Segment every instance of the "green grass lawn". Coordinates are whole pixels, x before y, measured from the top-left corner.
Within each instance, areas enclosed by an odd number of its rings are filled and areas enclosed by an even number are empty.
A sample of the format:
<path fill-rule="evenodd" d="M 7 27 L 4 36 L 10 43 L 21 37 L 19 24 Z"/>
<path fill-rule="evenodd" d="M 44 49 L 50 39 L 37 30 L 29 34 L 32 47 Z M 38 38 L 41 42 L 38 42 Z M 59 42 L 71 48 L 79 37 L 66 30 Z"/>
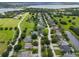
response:
<path fill-rule="evenodd" d="M 28 14 L 30 13 L 26 13 L 26 14 L 23 15 L 26 16 L 22 23 L 21 24 L 21 28 L 23 31 L 26 27 L 27 29 L 27 33 L 25 34 L 30 35 L 30 33 L 33 29 L 35 24 L 34 23 L 33 21 L 27 22 L 29 16 L 30 19 L 31 15 Z"/>
<path fill-rule="evenodd" d="M 12 40 L 14 33 L 14 31 L 10 30 L 6 30 L 2 29 L 4 30 L 0 30 L 0 54 L 2 54 L 6 49 L 8 45 L 8 43 L 7 45 L 8 41 Z M 0 18 L 0 27 L 6 28 L 5 27 L 9 28 L 12 27 L 12 28 L 17 27 L 20 20 L 19 18 L 18 20 L 19 16 L 15 17 L 17 18 Z M 27 22 L 26 19 L 27 21 L 29 16 L 29 18 L 33 15 L 29 15 L 29 13 L 26 13 L 22 14 L 22 17 L 25 17 L 22 23 L 21 24 L 21 30 L 25 30 L 23 29 L 27 28 L 27 33 L 26 31 L 27 35 L 30 35 L 31 30 L 33 30 L 34 26 L 35 25 L 33 21 Z M 22 42 L 22 45 L 24 45 L 24 42 Z M 21 15 L 21 14 L 20 13 L 20 15 Z"/>
<path fill-rule="evenodd" d="M 75 37 L 79 39 L 79 35 L 78 37 L 74 32 L 69 29 L 70 26 L 78 27 L 79 29 L 79 17 L 78 16 L 69 16 L 69 18 L 66 17 L 68 16 L 63 16 L 63 18 L 57 17 L 55 17 L 53 18 L 59 22 L 59 19 L 63 20 L 68 23 L 66 24 L 68 25 L 64 25 L 59 23 L 63 28 L 65 31 L 70 31 Z M 71 21 L 76 23 L 74 26 L 72 23 L 68 22 L 68 20 L 72 20 Z M 77 18 L 75 19 L 73 19 L 73 17 Z"/>
<path fill-rule="evenodd" d="M 16 27 L 18 24 L 19 21 L 21 21 L 13 18 L 3 18 L 1 19 L 0 20 L 0 27 Z"/>
<path fill-rule="evenodd" d="M 43 57 L 47 57 L 48 55 L 48 54 L 46 47 L 44 51 L 42 51 L 42 55 Z"/>
<path fill-rule="evenodd" d="M 60 50 L 55 50 L 56 55 L 62 56 L 63 54 L 64 53 Z"/>
<path fill-rule="evenodd" d="M 3 30 L 2 32 L 0 29 L 0 54 L 2 54 L 5 50 L 7 47 L 8 41 L 10 41 L 12 39 L 13 35 L 14 32 L 12 31 L 6 30 L 8 31 Z"/>
<path fill-rule="evenodd" d="M 0 18 L 0 27 L 3 27 L 3 30 L 0 30 L 0 54 L 2 54 L 6 49 L 8 45 L 8 41 L 11 41 L 13 37 L 14 33 L 14 31 L 12 30 L 4 30 L 5 27 L 9 28 L 12 27 L 12 28 L 17 27 L 18 23 L 20 20 L 16 18 L 17 19 L 13 18 Z"/>

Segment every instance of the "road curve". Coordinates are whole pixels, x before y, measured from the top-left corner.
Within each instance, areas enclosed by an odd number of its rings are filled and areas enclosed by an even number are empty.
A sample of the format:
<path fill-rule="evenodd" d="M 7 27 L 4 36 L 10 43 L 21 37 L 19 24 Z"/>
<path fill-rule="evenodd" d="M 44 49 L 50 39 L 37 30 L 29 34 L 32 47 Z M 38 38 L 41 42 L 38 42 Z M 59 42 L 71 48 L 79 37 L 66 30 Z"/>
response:
<path fill-rule="evenodd" d="M 22 21 L 23 21 L 25 17 L 22 17 L 21 21 L 18 23 L 18 26 L 19 34 L 14 45 L 12 45 L 12 49 L 9 53 L 8 57 L 11 57 L 13 55 L 14 49 L 14 48 L 18 43 L 21 36 L 22 31 L 21 30 L 20 25 Z M 21 14 L 21 16 L 22 16 L 22 15 Z"/>

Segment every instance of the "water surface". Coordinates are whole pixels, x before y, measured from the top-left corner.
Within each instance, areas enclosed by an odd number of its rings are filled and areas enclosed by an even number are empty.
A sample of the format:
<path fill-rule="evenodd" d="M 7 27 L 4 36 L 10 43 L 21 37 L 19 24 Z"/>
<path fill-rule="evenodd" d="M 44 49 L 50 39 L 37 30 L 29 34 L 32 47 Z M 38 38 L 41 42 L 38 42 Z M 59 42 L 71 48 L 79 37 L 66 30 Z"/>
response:
<path fill-rule="evenodd" d="M 79 7 L 79 5 L 34 5 L 32 6 L 28 6 L 28 8 L 46 8 L 53 9 L 66 8 L 72 8 Z"/>

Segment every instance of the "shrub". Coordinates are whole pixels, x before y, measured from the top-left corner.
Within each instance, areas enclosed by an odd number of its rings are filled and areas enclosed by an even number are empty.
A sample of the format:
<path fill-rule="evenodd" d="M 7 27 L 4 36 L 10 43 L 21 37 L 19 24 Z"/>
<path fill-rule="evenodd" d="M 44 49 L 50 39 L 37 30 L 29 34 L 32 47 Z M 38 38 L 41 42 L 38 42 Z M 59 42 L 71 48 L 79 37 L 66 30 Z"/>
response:
<path fill-rule="evenodd" d="M 76 17 L 73 17 L 73 19 L 76 19 Z"/>
<path fill-rule="evenodd" d="M 74 25 L 77 23 L 73 22 L 71 23 Z"/>
<path fill-rule="evenodd" d="M 55 24 L 58 24 L 58 21 L 56 20 L 54 20 Z"/>
<path fill-rule="evenodd" d="M 31 45 L 38 46 L 38 42 L 36 41 L 35 41 L 31 43 L 33 44 Z"/>
<path fill-rule="evenodd" d="M 48 57 L 52 57 L 53 55 L 52 50 L 49 48 L 47 48 L 48 53 Z"/>
<path fill-rule="evenodd" d="M 63 21 L 60 21 L 61 24 L 66 25 L 67 25 L 67 22 Z"/>
<path fill-rule="evenodd" d="M 8 57 L 9 53 L 8 51 L 4 51 L 6 52 L 2 53 L 2 57 Z"/>

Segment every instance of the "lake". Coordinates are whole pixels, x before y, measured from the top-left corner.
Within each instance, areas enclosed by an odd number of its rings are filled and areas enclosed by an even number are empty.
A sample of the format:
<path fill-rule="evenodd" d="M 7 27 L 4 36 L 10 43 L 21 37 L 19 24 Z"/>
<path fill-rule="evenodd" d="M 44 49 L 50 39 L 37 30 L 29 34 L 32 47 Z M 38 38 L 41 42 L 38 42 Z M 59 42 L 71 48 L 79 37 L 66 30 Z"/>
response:
<path fill-rule="evenodd" d="M 0 8 L 0 13 L 3 13 L 9 11 L 16 11 L 21 10 L 23 9 L 17 8 Z"/>
<path fill-rule="evenodd" d="M 54 9 L 67 8 L 74 8 L 79 7 L 79 5 L 32 5 L 27 7 L 28 8 L 45 8 Z M 22 10 L 21 8 L 0 8 L 0 13 L 3 13 L 9 11 Z"/>
<path fill-rule="evenodd" d="M 79 7 L 79 5 L 34 5 L 32 6 L 28 6 L 28 8 L 45 8 L 54 9 L 67 8 L 72 8 Z"/>

